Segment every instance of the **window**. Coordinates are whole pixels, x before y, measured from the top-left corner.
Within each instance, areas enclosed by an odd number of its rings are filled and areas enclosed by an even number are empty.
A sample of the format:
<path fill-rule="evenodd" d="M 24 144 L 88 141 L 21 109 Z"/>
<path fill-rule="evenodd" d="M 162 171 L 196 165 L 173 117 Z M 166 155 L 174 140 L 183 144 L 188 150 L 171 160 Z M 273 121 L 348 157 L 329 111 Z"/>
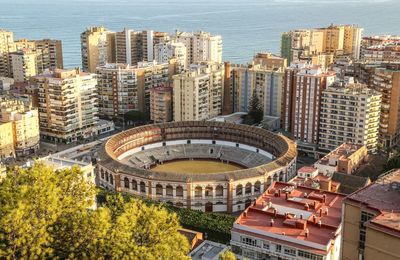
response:
<path fill-rule="evenodd" d="M 276 245 L 276 250 L 275 251 L 277 252 L 281 252 L 282 246 L 280 245 Z"/>
<path fill-rule="evenodd" d="M 284 254 L 290 255 L 292 256 L 296 256 L 296 249 L 290 248 L 284 248 Z"/>
<path fill-rule="evenodd" d="M 270 244 L 265 242 L 263 244 L 263 249 L 269 250 L 270 248 Z"/>
<path fill-rule="evenodd" d="M 240 184 L 236 186 L 236 196 L 240 196 L 243 195 L 243 186 Z"/>
<path fill-rule="evenodd" d="M 129 180 L 126 176 L 124 179 L 124 187 L 128 189 L 129 189 Z"/>
<path fill-rule="evenodd" d="M 314 260 L 323 260 L 323 256 L 315 254 L 305 251 L 301 250 L 298 250 L 298 256 L 301 257 Z"/>
<path fill-rule="evenodd" d="M 223 186 L 222 185 L 218 185 L 216 188 L 216 194 L 214 194 L 218 197 L 222 197 L 223 195 Z"/>
<path fill-rule="evenodd" d="M 195 197 L 202 197 L 202 187 L 199 186 L 195 188 Z"/>
<path fill-rule="evenodd" d="M 248 237 L 241 237 L 242 241 L 242 243 L 253 246 L 256 246 L 257 245 L 256 240 Z"/>
<path fill-rule="evenodd" d="M 137 190 L 137 182 L 134 180 L 132 180 L 132 187 L 131 185 L 132 190 Z"/>
<path fill-rule="evenodd" d="M 156 195 L 163 195 L 163 189 L 162 185 L 158 184 L 156 186 Z"/>
<path fill-rule="evenodd" d="M 375 216 L 374 215 L 374 214 L 369 213 L 364 211 L 362 211 L 361 214 L 361 220 L 363 223 L 368 221 Z"/>
<path fill-rule="evenodd" d="M 176 196 L 179 197 L 183 197 L 183 190 L 182 186 L 177 186 L 176 189 Z"/>
<path fill-rule="evenodd" d="M 247 183 L 245 187 L 245 193 L 246 195 L 251 194 L 252 184 L 251 183 Z"/>
<path fill-rule="evenodd" d="M 205 196 L 208 197 L 212 197 L 213 193 L 213 188 L 211 186 L 207 186 L 205 190 Z"/>
<path fill-rule="evenodd" d="M 167 185 L 166 188 L 166 195 L 169 196 L 173 196 L 173 187 L 171 185 Z"/>
<path fill-rule="evenodd" d="M 145 193 L 146 191 L 146 187 L 144 182 L 140 182 L 140 192 Z"/>

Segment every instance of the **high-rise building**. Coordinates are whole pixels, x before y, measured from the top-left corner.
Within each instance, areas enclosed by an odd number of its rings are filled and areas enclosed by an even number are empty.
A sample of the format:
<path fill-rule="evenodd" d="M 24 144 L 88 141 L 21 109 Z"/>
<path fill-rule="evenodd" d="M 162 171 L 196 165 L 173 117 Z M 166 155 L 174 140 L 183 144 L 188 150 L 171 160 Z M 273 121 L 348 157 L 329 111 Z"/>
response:
<path fill-rule="evenodd" d="M 222 111 L 222 103 L 224 80 L 224 66 L 219 63 L 204 62 L 202 63 L 195 64 L 186 72 L 173 76 L 173 101 L 174 121 L 181 121 L 204 120 L 220 115 Z"/>
<path fill-rule="evenodd" d="M 10 57 L 12 68 L 12 75 L 15 82 L 26 82 L 32 77 L 38 74 L 42 70 L 41 61 L 37 52 L 33 50 L 27 49 L 22 49 L 15 52 L 10 53 Z"/>
<path fill-rule="evenodd" d="M 319 135 L 320 109 L 322 96 L 322 91 L 334 82 L 335 78 L 335 73 L 332 71 L 322 70 L 320 66 L 301 63 L 292 63 L 285 73 L 282 118 L 283 127 L 286 131 L 290 131 L 296 140 L 303 143 L 315 145 L 319 143 Z"/>
<path fill-rule="evenodd" d="M 165 41 L 168 41 L 169 38 L 167 34 L 162 32 L 155 32 L 151 30 L 135 31 L 131 29 L 126 28 L 121 32 L 117 32 L 115 36 L 116 60 L 117 63 L 123 63 L 128 64 L 134 66 L 139 62 L 151 62 L 155 59 L 154 50 L 154 46 Z"/>
<path fill-rule="evenodd" d="M 253 95 L 257 96 L 265 116 L 281 117 L 282 94 L 284 73 L 281 69 L 274 70 L 253 62 L 251 65 L 242 65 L 232 66 L 231 77 L 233 93 L 233 103 L 235 112 L 247 112 Z"/>
<path fill-rule="evenodd" d="M 155 57 L 153 58 L 159 63 L 168 63 L 170 59 L 175 58 L 179 66 L 179 71 L 182 71 L 188 67 L 187 60 L 187 52 L 186 48 L 184 44 L 180 42 L 176 43 L 177 42 L 160 42 L 155 45 L 154 50 Z"/>
<path fill-rule="evenodd" d="M 312 60 L 315 55 L 327 54 L 331 54 L 337 57 L 344 55 L 356 60 L 360 58 L 361 41 L 363 29 L 354 25 L 332 25 L 324 28 L 297 30 L 283 33 L 281 37 L 281 56 L 290 62 L 295 61 L 303 61 Z M 320 58 L 314 59 L 314 61 L 318 61 Z"/>
<path fill-rule="evenodd" d="M 34 40 L 20 39 L 14 42 L 16 51 L 28 49 L 37 53 L 38 57 L 37 58 L 41 61 L 37 62 L 41 65 L 38 72 L 39 73 L 47 69 L 52 70 L 58 68 L 63 69 L 63 63 L 62 44 L 60 40 L 45 39 L 39 40 Z"/>
<path fill-rule="evenodd" d="M 87 72 L 94 73 L 96 69 L 96 67 L 104 65 L 107 63 L 115 62 L 115 33 L 108 31 L 105 27 L 102 26 L 98 27 L 90 27 L 85 30 L 80 36 L 81 42 L 82 70 Z"/>
<path fill-rule="evenodd" d="M 5 77 L 12 77 L 12 71 L 11 62 L 9 58 L 9 53 L 15 51 L 15 48 L 13 36 L 13 32 L 0 29 L 0 76 Z"/>
<path fill-rule="evenodd" d="M 40 123 L 40 134 L 43 139 L 58 142 L 69 143 L 83 138 L 87 138 L 96 134 L 95 126 L 98 122 L 97 93 L 97 83 L 96 74 L 84 73 L 77 69 L 71 70 L 58 70 L 33 77 L 39 91 L 38 95 Z"/>
<path fill-rule="evenodd" d="M 15 151 L 13 133 L 13 129 L 12 122 L 8 122 L 4 123 L 0 122 L 0 159 L 11 158 L 15 157 Z"/>
<path fill-rule="evenodd" d="M 129 111 L 134 110 L 138 110 L 142 112 L 150 112 L 150 89 L 159 85 L 168 83 L 171 78 L 175 73 L 175 63 L 170 63 L 144 62 L 140 62 L 135 66 L 130 66 L 126 64 L 107 64 L 97 68 L 96 72 L 98 76 L 99 109 L 100 115 L 110 118 L 116 119 L 120 118 Z"/>
<path fill-rule="evenodd" d="M 377 259 L 394 260 L 399 258 L 400 252 L 400 231 L 399 227 L 400 219 L 400 215 L 399 211 L 400 205 L 400 169 L 395 169 L 381 176 L 374 183 L 351 194 L 344 201 L 343 206 L 344 214 L 343 212 L 342 251 L 341 259 L 345 260 L 362 259 Z"/>
<path fill-rule="evenodd" d="M 168 122 L 172 121 L 172 87 L 165 85 L 160 86 L 156 87 L 150 89 L 150 119 L 155 123 L 159 123 Z"/>
<path fill-rule="evenodd" d="M 369 151 L 376 151 L 378 143 L 378 134 L 380 114 L 381 100 L 382 95 L 378 92 L 368 88 L 366 85 L 355 83 L 345 84 L 335 83 L 322 92 L 320 118 L 319 141 L 319 149 L 327 151 L 331 151 L 343 143 L 351 143 L 359 145 L 365 145 Z"/>
<path fill-rule="evenodd" d="M 39 121 L 38 110 L 30 105 L 20 100 L 11 97 L 3 96 L 0 100 L 0 121 L 4 128 L 5 126 L 4 133 L 1 135 L 5 137 L 4 142 L 8 142 L 11 135 L 12 145 L 8 147 L 9 151 L 7 152 L 0 152 L 4 156 L 11 153 L 17 156 L 28 155 L 34 153 L 38 150 L 40 138 L 39 131 Z M 9 128 L 6 124 L 11 124 L 11 134 L 7 132 Z"/>
<path fill-rule="evenodd" d="M 387 148 L 392 147 L 399 143 L 400 139 L 400 68 L 400 64 L 392 63 L 390 64 L 383 64 L 376 68 L 372 74 L 372 82 L 371 87 L 382 94 L 382 99 L 380 123 L 379 135 L 380 143 L 382 148 Z"/>
<path fill-rule="evenodd" d="M 231 239 L 230 244 L 234 253 L 245 259 L 288 259 L 339 260 L 341 251 L 342 201 L 346 195 L 281 182 L 273 182 L 269 188 L 242 213 L 234 223 L 231 232 Z"/>
<path fill-rule="evenodd" d="M 41 61 L 43 69 L 43 70 L 48 69 L 52 70 L 59 69 L 63 69 L 63 63 L 62 44 L 60 40 L 47 39 L 43 39 L 41 40 L 35 40 L 35 47 L 36 51 L 40 51 L 42 62 Z"/>
<path fill-rule="evenodd" d="M 197 63 L 198 62 L 207 61 L 219 63 L 222 63 L 222 37 L 219 35 L 212 35 L 209 33 L 201 31 L 195 33 L 181 32 L 177 31 L 173 37 L 176 42 L 181 42 L 186 46 L 187 54 L 187 64 Z"/>

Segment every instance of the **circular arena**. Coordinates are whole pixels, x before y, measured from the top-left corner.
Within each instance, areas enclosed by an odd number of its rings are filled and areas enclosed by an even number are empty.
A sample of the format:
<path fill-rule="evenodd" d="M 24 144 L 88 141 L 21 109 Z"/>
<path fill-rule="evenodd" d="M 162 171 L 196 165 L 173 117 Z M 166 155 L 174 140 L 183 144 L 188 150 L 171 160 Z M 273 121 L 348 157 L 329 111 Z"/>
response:
<path fill-rule="evenodd" d="M 125 131 L 113 136 L 104 144 L 99 153 L 98 170 L 98 177 L 100 185 L 107 188 L 165 202 L 180 207 L 185 207 L 210 212 L 234 212 L 243 210 L 255 200 L 274 181 L 287 181 L 295 175 L 297 154 L 294 142 L 280 134 L 276 134 L 262 129 L 244 125 L 211 121 L 184 121 L 142 126 Z"/>

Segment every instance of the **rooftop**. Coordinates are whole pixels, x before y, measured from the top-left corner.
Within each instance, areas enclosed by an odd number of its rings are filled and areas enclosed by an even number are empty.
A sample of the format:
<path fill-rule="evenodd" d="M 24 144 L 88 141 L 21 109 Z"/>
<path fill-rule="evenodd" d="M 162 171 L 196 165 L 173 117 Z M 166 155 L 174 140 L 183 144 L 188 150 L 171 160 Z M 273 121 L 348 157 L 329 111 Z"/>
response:
<path fill-rule="evenodd" d="M 267 239 L 278 240 L 284 244 L 294 244 L 296 247 L 310 249 L 318 253 L 324 254 L 330 248 L 332 239 L 335 239 L 340 232 L 341 222 L 341 206 L 344 195 L 286 183 L 278 182 L 274 182 L 268 190 L 263 195 L 258 198 L 256 202 L 245 210 L 235 222 L 233 230 L 249 232 Z"/>
<path fill-rule="evenodd" d="M 219 255 L 224 252 L 227 248 L 227 246 L 223 244 L 218 243 L 206 240 L 193 250 L 189 255 L 193 260 L 217 260 L 219 259 Z"/>
<path fill-rule="evenodd" d="M 377 181 L 366 187 L 350 195 L 345 200 L 359 203 L 368 208 L 379 212 L 380 214 L 371 220 L 369 224 L 371 228 L 385 229 L 395 233 L 398 236 L 400 236 L 400 169 L 395 169 L 381 176 Z"/>
<path fill-rule="evenodd" d="M 340 159 L 346 159 L 363 147 L 363 145 L 344 143 L 328 154 L 318 161 L 317 160 L 316 164 L 325 165 L 336 166 L 335 162 Z"/>

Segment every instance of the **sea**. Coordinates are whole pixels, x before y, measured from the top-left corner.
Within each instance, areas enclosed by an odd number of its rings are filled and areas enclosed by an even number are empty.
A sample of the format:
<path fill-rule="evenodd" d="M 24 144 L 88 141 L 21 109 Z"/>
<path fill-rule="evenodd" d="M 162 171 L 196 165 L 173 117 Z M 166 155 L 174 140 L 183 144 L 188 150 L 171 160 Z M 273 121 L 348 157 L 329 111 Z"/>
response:
<path fill-rule="evenodd" d="M 12 30 L 16 39 L 23 38 L 33 39 L 50 38 L 62 40 L 65 68 L 81 66 L 80 49 L 80 34 L 87 26 L 102 25 L 113 31 L 122 31 L 124 27 L 140 30 L 148 29 L 159 31 L 173 32 L 177 30 L 186 31 L 197 31 L 201 30 L 221 35 L 223 39 L 223 59 L 236 63 L 247 63 L 257 51 L 267 51 L 278 54 L 280 50 L 280 37 L 281 33 L 292 29 L 322 27 L 332 24 L 356 24 L 364 28 L 364 35 L 372 35 L 383 34 L 400 35 L 400 0 L 140 0 L 0 0 L 0 28 Z"/>

